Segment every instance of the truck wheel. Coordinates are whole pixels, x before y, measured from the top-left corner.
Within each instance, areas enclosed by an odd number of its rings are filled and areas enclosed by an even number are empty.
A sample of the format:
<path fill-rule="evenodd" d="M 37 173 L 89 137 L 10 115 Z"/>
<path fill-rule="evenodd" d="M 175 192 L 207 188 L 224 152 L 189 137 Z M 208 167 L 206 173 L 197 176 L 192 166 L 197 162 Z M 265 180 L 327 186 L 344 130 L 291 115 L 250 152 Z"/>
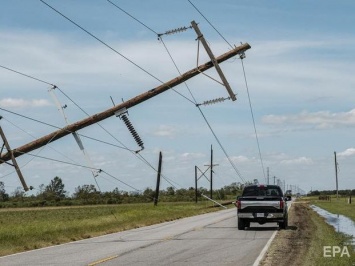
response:
<path fill-rule="evenodd" d="M 282 229 L 287 229 L 288 223 L 288 218 L 287 217 L 282 221 L 284 222 L 279 222 L 279 228 Z"/>
<path fill-rule="evenodd" d="M 238 219 L 238 230 L 244 230 L 245 228 L 245 224 L 243 219 L 239 218 Z"/>

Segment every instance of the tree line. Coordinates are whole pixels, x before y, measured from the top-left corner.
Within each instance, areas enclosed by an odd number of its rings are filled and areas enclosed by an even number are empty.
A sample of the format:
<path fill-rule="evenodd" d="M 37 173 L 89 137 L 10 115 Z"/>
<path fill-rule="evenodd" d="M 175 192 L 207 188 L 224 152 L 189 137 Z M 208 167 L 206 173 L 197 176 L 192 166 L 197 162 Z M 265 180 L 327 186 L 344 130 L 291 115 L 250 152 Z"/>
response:
<path fill-rule="evenodd" d="M 336 190 L 325 190 L 321 191 L 315 190 L 316 191 L 312 191 L 307 194 L 308 196 L 312 196 L 329 195 L 336 195 Z M 349 189 L 345 190 L 338 190 L 338 194 L 342 196 L 351 196 L 349 195 L 355 196 L 355 189 Z"/>
<path fill-rule="evenodd" d="M 153 202 L 155 197 L 155 190 L 148 187 L 143 191 L 127 191 L 119 190 L 117 187 L 111 191 L 100 192 L 94 184 L 86 184 L 76 187 L 74 192 L 71 196 L 65 189 L 65 185 L 60 177 L 56 176 L 47 185 L 41 184 L 38 189 L 36 195 L 32 195 L 28 196 L 21 187 L 16 188 L 12 193 L 8 194 L 5 190 L 5 184 L 0 181 L 0 208 L 11 207 L 29 207 L 52 206 L 88 205 L 101 204 L 145 203 Z M 171 186 L 159 191 L 159 201 L 164 202 L 187 202 L 195 201 L 195 187 L 177 189 Z M 233 183 L 213 191 L 213 198 L 219 200 L 233 200 L 240 194 L 243 187 L 242 183 Z M 197 196 L 199 201 L 206 200 L 202 195 L 210 196 L 210 192 L 207 188 L 200 187 L 197 191 Z"/>

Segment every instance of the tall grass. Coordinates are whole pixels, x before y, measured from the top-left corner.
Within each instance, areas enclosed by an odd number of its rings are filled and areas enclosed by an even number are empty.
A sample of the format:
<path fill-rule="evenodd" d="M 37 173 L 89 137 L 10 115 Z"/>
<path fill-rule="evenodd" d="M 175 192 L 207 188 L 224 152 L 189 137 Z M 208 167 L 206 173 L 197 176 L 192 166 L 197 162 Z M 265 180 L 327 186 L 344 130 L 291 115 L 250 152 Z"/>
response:
<path fill-rule="evenodd" d="M 193 203 L 160 203 L 156 208 L 151 204 L 132 204 L 111 206 L 90 206 L 50 208 L 12 209 L 4 209 L 0 210 L 0 256 L 62 243 L 125 230 L 153 224 L 199 214 L 214 211 L 220 209 L 214 208 L 207 208 L 206 203 L 195 204 Z"/>

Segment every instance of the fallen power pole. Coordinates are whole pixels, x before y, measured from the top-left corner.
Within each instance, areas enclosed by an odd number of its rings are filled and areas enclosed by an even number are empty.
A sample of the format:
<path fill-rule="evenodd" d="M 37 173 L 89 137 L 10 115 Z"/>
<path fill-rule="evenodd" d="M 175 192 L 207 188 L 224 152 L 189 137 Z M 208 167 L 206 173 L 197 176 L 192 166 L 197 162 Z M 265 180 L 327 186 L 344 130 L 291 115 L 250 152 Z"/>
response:
<path fill-rule="evenodd" d="M 251 48 L 250 44 L 245 43 L 217 57 L 212 61 L 210 61 L 186 72 L 179 76 L 148 91 L 115 106 L 107 110 L 93 115 L 89 117 L 71 124 L 65 127 L 17 148 L 9 150 L 5 153 L 0 155 L 0 164 L 4 163 L 12 159 L 35 150 L 70 134 L 108 118 L 119 114 L 119 110 L 127 109 L 139 104 L 164 92 L 182 83 L 207 70 L 213 67 L 217 64 L 221 63 L 239 54 L 242 55 L 247 50 Z M 27 186 L 23 188 L 27 191 Z"/>

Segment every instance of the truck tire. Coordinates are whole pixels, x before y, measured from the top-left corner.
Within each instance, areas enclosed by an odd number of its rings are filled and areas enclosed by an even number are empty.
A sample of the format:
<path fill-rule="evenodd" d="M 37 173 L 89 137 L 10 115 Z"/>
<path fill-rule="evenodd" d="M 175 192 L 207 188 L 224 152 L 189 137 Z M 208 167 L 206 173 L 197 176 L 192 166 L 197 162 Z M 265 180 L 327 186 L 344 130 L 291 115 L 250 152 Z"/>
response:
<path fill-rule="evenodd" d="M 283 222 L 279 222 L 279 228 L 282 229 L 287 229 L 288 223 L 288 217 L 287 217 L 285 218 L 284 218 Z"/>
<path fill-rule="evenodd" d="M 243 219 L 239 218 L 238 219 L 238 230 L 244 230 L 245 228 L 245 223 Z"/>

